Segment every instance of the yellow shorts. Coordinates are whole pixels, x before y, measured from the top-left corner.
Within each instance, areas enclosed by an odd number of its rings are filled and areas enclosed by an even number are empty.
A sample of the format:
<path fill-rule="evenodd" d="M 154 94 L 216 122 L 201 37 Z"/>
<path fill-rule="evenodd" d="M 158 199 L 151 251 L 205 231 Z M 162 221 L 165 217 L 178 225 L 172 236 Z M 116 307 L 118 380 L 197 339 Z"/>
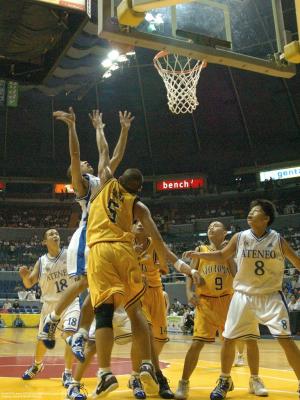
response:
<path fill-rule="evenodd" d="M 148 287 L 142 299 L 142 308 L 148 322 L 148 323 L 152 325 L 152 329 L 153 335 L 155 340 L 162 342 L 166 342 L 169 340 L 167 336 L 167 319 L 166 304 L 165 299 L 163 293 L 162 287 Z"/>
<path fill-rule="evenodd" d="M 218 297 L 199 296 L 199 303 L 195 309 L 194 329 L 193 340 L 196 340 L 208 342 L 214 342 L 215 340 L 217 330 L 220 336 L 224 329 L 227 314 L 232 296 L 231 294 Z"/>
<path fill-rule="evenodd" d="M 87 273 L 92 304 L 94 308 L 99 306 L 113 296 L 115 308 L 123 305 L 125 309 L 132 305 L 142 297 L 145 291 L 140 268 L 136 255 L 131 244 L 126 242 L 99 242 L 92 247 L 89 252 Z"/>

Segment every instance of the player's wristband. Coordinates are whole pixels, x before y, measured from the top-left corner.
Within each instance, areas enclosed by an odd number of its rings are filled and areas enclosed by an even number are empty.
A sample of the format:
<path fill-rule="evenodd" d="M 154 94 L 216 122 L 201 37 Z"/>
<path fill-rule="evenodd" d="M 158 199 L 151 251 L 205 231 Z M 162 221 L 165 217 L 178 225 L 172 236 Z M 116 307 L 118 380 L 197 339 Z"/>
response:
<path fill-rule="evenodd" d="M 182 261 L 184 260 L 179 259 L 174 263 L 174 267 L 180 272 L 182 272 L 181 270 L 183 265 L 184 265 L 186 264 Z"/>
<path fill-rule="evenodd" d="M 192 276 L 197 272 L 199 272 L 195 269 L 191 269 L 191 276 Z"/>

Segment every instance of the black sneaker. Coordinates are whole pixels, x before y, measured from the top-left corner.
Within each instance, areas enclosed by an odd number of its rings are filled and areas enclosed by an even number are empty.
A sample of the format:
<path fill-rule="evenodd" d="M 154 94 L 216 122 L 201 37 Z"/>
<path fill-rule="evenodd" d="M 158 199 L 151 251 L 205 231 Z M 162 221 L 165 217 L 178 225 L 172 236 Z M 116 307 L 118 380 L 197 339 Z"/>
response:
<path fill-rule="evenodd" d="M 55 333 L 58 323 L 59 325 L 60 320 L 55 320 L 57 321 L 52 320 L 51 316 L 49 313 L 45 318 L 43 322 L 42 332 L 41 334 L 41 338 L 44 344 L 47 349 L 53 349 L 55 346 Z"/>
<path fill-rule="evenodd" d="M 91 396 L 91 399 L 95 400 L 105 396 L 110 392 L 118 388 L 118 382 L 115 376 L 110 372 L 99 377 L 99 382 L 94 392 Z"/>
<path fill-rule="evenodd" d="M 226 397 L 228 391 L 232 391 L 234 388 L 234 386 L 231 377 L 228 377 L 220 376 L 219 380 L 217 381 L 217 385 L 211 393 L 210 395 L 210 399 L 213 400 L 224 400 Z"/>
<path fill-rule="evenodd" d="M 174 398 L 174 394 L 171 390 L 169 386 L 169 384 L 167 378 L 161 374 L 158 374 L 157 372 L 156 376 L 158 381 L 159 387 L 159 396 L 164 399 L 172 399 Z"/>
<path fill-rule="evenodd" d="M 35 363 L 27 369 L 22 376 L 22 379 L 25 380 L 30 380 L 34 378 L 39 372 L 43 371 L 44 367 L 43 363 L 39 364 L 35 364 Z"/>
<path fill-rule="evenodd" d="M 146 394 L 152 395 L 156 395 L 159 391 L 159 387 L 156 376 L 154 370 L 153 365 L 149 363 L 143 363 L 140 368 L 140 379 L 142 383 L 145 390 Z"/>

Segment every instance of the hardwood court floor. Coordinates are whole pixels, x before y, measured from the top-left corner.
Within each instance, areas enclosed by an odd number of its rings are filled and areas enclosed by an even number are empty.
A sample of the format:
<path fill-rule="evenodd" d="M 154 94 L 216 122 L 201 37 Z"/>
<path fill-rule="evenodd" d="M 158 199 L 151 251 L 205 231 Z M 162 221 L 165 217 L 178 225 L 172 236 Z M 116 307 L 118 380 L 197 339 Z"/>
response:
<path fill-rule="evenodd" d="M 54 350 L 48 351 L 45 361 L 45 369 L 38 377 L 30 381 L 23 381 L 20 377 L 24 371 L 32 362 L 37 329 L 20 329 L 6 328 L 0 330 L 0 399 L 61 400 L 65 398 L 65 390 L 62 386 L 60 378 L 64 368 L 63 351 L 63 342 L 59 338 Z M 259 344 L 261 359 L 261 367 L 260 374 L 269 390 L 269 399 L 279 400 L 298 399 L 296 392 L 298 383 L 294 374 L 290 369 L 278 344 L 273 340 L 261 340 Z M 191 378 L 190 400 L 209 400 L 209 393 L 214 386 L 220 371 L 219 355 L 220 351 L 220 343 L 205 345 L 200 357 L 198 366 Z M 161 358 L 163 362 L 164 373 L 170 381 L 171 387 L 175 390 L 182 371 L 184 358 L 191 339 L 189 336 L 178 336 L 171 336 L 170 342 L 165 345 Z M 130 345 L 119 346 L 115 345 L 113 355 L 113 370 L 117 374 L 120 386 L 118 390 L 110 394 L 107 398 L 125 400 L 133 398 L 131 391 L 127 388 L 128 374 L 131 369 L 129 355 Z M 228 399 L 239 400 L 255 399 L 256 397 L 247 393 L 249 374 L 248 367 L 233 368 L 232 375 L 236 389 L 228 394 Z M 94 360 L 83 381 L 89 393 L 93 391 L 96 384 L 95 374 L 97 370 L 96 360 Z"/>

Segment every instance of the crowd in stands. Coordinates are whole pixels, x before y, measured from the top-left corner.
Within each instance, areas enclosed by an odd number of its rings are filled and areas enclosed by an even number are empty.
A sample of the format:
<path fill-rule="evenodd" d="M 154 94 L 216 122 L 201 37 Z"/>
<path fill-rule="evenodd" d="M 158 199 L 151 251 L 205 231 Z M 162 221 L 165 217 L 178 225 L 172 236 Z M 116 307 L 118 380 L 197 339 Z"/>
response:
<path fill-rule="evenodd" d="M 0 209 L 0 227 L 25 228 L 43 227 L 46 228 L 50 227 L 53 228 L 66 228 L 69 226 L 69 222 L 71 213 L 71 207 L 67 209 L 65 208 L 32 208 L 18 209 L 15 207 L 5 207 Z"/>

